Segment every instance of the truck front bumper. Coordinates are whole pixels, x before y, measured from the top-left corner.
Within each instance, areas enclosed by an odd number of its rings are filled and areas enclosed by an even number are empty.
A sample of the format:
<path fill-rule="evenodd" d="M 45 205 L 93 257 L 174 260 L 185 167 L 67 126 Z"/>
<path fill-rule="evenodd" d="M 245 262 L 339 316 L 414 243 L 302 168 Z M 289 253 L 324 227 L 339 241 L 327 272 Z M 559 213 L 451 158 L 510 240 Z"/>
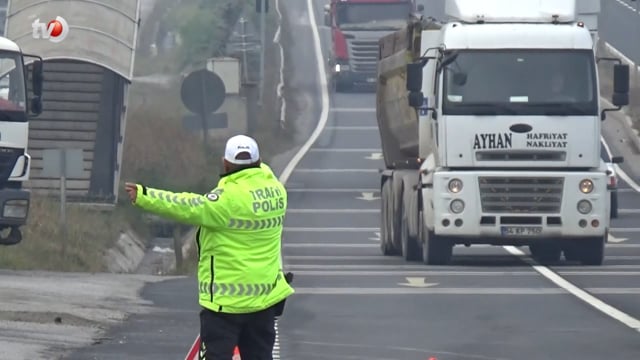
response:
<path fill-rule="evenodd" d="M 546 172 L 488 171 L 464 172 L 437 172 L 434 177 L 433 188 L 434 232 L 439 235 L 462 239 L 459 243 L 505 244 L 524 245 L 544 241 L 571 238 L 588 238 L 605 236 L 609 223 L 609 208 L 610 196 L 608 191 L 606 174 L 597 172 Z M 593 183 L 593 189 L 587 193 L 581 192 L 580 183 L 587 178 Z M 458 192 L 449 190 L 449 183 L 455 179 L 463 183 Z"/>
<path fill-rule="evenodd" d="M 0 227 L 17 226 L 21 226 L 25 224 L 29 213 L 30 197 L 30 192 L 25 190 L 11 189 L 2 189 L 0 192 Z"/>

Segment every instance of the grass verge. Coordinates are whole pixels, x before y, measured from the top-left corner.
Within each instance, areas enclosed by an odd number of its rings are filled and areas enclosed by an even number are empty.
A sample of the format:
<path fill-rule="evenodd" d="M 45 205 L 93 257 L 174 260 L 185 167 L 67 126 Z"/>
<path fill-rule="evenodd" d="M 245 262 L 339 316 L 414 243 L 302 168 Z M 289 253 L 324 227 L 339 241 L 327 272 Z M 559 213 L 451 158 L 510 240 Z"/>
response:
<path fill-rule="evenodd" d="M 59 224 L 60 209 L 59 202 L 45 196 L 33 196 L 31 201 L 30 212 L 27 226 L 23 227 L 23 241 L 18 245 L 0 248 L 0 267 L 4 269 L 21 270 L 40 270 L 86 272 L 101 272 L 107 269 L 103 258 L 106 250 L 114 244 L 121 232 L 127 230 L 132 219 L 136 219 L 138 215 L 125 208 L 115 211 L 88 210 L 87 208 L 69 205 L 66 212 L 67 220 L 66 237 L 64 237 Z M 135 228 L 136 232 L 144 234 L 144 228 Z"/>

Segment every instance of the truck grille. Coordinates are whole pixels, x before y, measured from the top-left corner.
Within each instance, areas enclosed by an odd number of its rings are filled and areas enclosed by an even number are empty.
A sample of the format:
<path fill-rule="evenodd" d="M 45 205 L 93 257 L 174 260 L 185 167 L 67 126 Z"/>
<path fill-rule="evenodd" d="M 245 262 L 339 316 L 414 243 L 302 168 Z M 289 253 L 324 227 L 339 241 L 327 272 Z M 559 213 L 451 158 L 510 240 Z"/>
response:
<path fill-rule="evenodd" d="M 349 42 L 351 65 L 354 72 L 374 74 L 377 72 L 378 44 L 377 40 L 350 40 Z"/>
<path fill-rule="evenodd" d="M 559 177 L 479 177 L 479 183 L 482 211 L 485 213 L 557 213 L 561 210 L 563 191 L 564 179 Z"/>

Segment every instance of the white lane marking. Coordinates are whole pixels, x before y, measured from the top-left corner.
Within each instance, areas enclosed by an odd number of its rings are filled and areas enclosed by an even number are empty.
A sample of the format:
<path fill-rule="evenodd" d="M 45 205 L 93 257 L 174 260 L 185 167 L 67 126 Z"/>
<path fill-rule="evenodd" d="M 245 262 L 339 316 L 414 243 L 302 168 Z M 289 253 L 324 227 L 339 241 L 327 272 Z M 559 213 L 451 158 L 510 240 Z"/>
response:
<path fill-rule="evenodd" d="M 274 35 L 273 42 L 277 44 L 279 49 L 280 64 L 279 73 L 279 82 L 277 86 L 277 94 L 278 98 L 281 102 L 280 113 L 280 123 L 281 127 L 284 127 L 286 120 L 286 101 L 283 95 L 284 83 L 284 62 L 285 64 L 284 49 L 281 41 L 282 27 L 282 14 L 279 8 L 279 0 L 275 0 L 275 8 L 278 18 L 278 26 L 275 34 Z"/>
<path fill-rule="evenodd" d="M 628 3 L 625 2 L 621 0 L 615 0 L 617 3 L 625 7 L 626 9 L 636 13 L 638 12 L 637 9 L 632 6 Z M 635 0 L 631 0 L 633 1 Z"/>
<path fill-rule="evenodd" d="M 618 243 L 623 242 L 628 240 L 628 238 L 616 237 L 610 234 L 608 236 L 608 242 L 613 243 Z M 607 258 L 609 258 L 608 256 Z"/>
<path fill-rule="evenodd" d="M 379 248 L 379 245 L 371 243 L 284 243 L 282 246 L 286 248 L 321 248 L 325 249 L 338 248 Z"/>
<path fill-rule="evenodd" d="M 304 168 L 300 168 L 293 170 L 297 173 L 333 173 L 331 172 L 340 173 L 380 173 L 380 169 L 336 169 Z"/>
<path fill-rule="evenodd" d="M 296 294 L 333 295 L 400 295 L 413 294 L 436 295 L 566 295 L 566 290 L 559 288 L 519 288 L 515 287 L 491 288 L 483 287 L 471 288 L 467 287 L 463 288 L 410 288 L 388 287 L 359 288 L 349 287 L 316 287 L 312 288 L 296 287 Z M 640 294 L 640 288 L 587 288 L 586 290 L 593 293 L 606 295 L 633 295 Z"/>
<path fill-rule="evenodd" d="M 624 228 L 620 227 L 622 228 L 609 228 L 609 231 L 624 233 L 636 233 L 640 232 L 640 228 Z"/>
<path fill-rule="evenodd" d="M 338 214 L 351 213 L 355 214 L 360 213 L 379 213 L 380 209 L 312 209 L 314 208 L 308 209 L 295 209 L 289 208 L 286 213 L 299 213 L 322 214 Z"/>
<path fill-rule="evenodd" d="M 374 108 L 341 108 L 335 107 L 330 109 L 331 112 L 374 112 L 377 110 Z"/>
<path fill-rule="evenodd" d="M 326 125 L 325 130 L 374 130 L 378 130 L 378 126 L 327 126 Z"/>
<path fill-rule="evenodd" d="M 494 276 L 498 276 L 502 277 L 507 276 L 534 276 L 539 277 L 539 273 L 535 272 L 526 272 L 522 271 L 518 272 L 490 272 L 485 273 L 479 272 L 459 272 L 449 271 L 435 272 L 415 270 L 399 270 L 389 269 L 384 271 L 380 270 L 296 270 L 296 275 L 307 276 L 323 276 L 321 277 L 334 276 L 342 277 L 349 276 L 357 276 L 361 277 L 370 276 L 374 277 L 397 276 L 465 276 L 472 276 L 489 277 Z M 614 276 L 636 276 L 640 275 L 640 271 L 564 271 L 558 273 L 565 276 L 605 276 L 609 277 Z"/>
<path fill-rule="evenodd" d="M 350 192 L 356 193 L 360 193 L 367 192 L 376 193 L 380 191 L 379 189 L 334 189 L 326 188 L 328 189 L 314 188 L 298 188 L 294 189 L 288 188 L 286 192 L 298 192 L 321 193 L 333 193 L 331 192 L 340 193 Z"/>
<path fill-rule="evenodd" d="M 616 191 L 619 193 L 637 193 L 637 191 L 631 188 L 618 188 Z"/>
<path fill-rule="evenodd" d="M 361 196 L 355 198 L 358 199 L 368 201 L 372 201 L 380 199 L 380 197 L 376 197 L 373 192 L 363 192 L 361 195 Z M 379 213 L 379 208 L 378 211 Z"/>
<path fill-rule="evenodd" d="M 377 152 L 373 152 L 375 153 L 371 153 L 371 155 L 365 157 L 365 159 L 374 160 L 384 160 L 383 153 Z"/>
<path fill-rule="evenodd" d="M 590 294 L 586 291 L 594 292 L 593 289 L 585 291 L 566 280 L 548 268 L 544 266 L 537 265 L 529 259 L 522 259 L 529 263 L 533 268 L 536 271 L 559 287 L 567 291 L 579 299 L 590 305 L 601 312 L 607 315 L 633 329 L 640 332 L 640 320 L 636 319 L 625 313 L 611 306 Z M 517 248 L 512 246 L 505 246 L 504 248 L 513 255 L 519 257 L 523 257 L 527 255 Z"/>
<path fill-rule="evenodd" d="M 321 95 L 321 111 L 318 123 L 311 135 L 287 165 L 280 176 L 280 181 L 285 184 L 298 164 L 304 156 L 310 149 L 320 136 L 325 127 L 328 120 L 329 98 L 324 60 L 322 52 L 321 43 L 312 0 L 307 0 L 307 12 L 309 19 L 313 37 L 313 42 L 317 66 L 317 75 L 319 79 L 319 88 Z"/>
<path fill-rule="evenodd" d="M 308 151 L 311 152 L 359 152 L 370 153 L 377 152 L 381 152 L 381 149 L 371 148 L 312 148 Z"/>
<path fill-rule="evenodd" d="M 325 264 L 321 263 L 319 264 L 300 264 L 290 265 L 295 269 L 318 270 L 358 270 L 381 271 L 385 268 L 389 268 L 391 270 L 418 270 L 425 269 L 423 265 L 390 264 Z M 607 270 L 616 271 L 631 270 L 640 270 L 640 265 L 605 265 L 598 267 Z M 460 272 L 469 272 L 467 269 Z M 573 268 L 573 270 L 577 270 L 581 268 Z M 570 269 L 572 267 L 566 267 Z"/>
<path fill-rule="evenodd" d="M 632 276 L 636 277 L 636 276 L 640 275 L 640 271 L 559 271 L 558 274 L 568 276 Z"/>
<path fill-rule="evenodd" d="M 631 188 L 637 192 L 640 192 L 640 185 L 633 180 L 623 169 L 618 166 L 618 164 L 613 164 L 614 167 L 616 172 Z M 605 148 L 605 149 L 611 158 L 612 154 L 609 146 L 603 136 L 601 136 L 601 141 L 602 141 Z"/>
<path fill-rule="evenodd" d="M 373 227 L 363 227 L 359 228 L 349 227 L 285 227 L 284 230 L 286 232 L 374 232 L 379 231 L 379 228 Z"/>
<path fill-rule="evenodd" d="M 640 214 L 640 209 L 618 209 L 619 214 Z"/>
<path fill-rule="evenodd" d="M 379 242 L 381 241 L 381 233 L 379 232 L 374 232 L 374 236 L 373 237 L 369 237 L 368 240 Z"/>
<path fill-rule="evenodd" d="M 305 231 L 315 231 L 319 232 L 326 231 L 341 232 L 339 231 L 348 232 L 366 232 L 368 231 L 373 232 L 380 231 L 380 227 L 365 227 L 359 228 L 331 227 L 316 227 L 318 228 L 310 227 L 306 227 L 302 228 L 285 228 L 285 230 L 290 229 L 295 232 L 295 229 L 311 229 Z M 627 233 L 633 233 L 640 232 L 640 228 L 610 228 L 609 230 L 612 232 Z M 474 247 L 478 247 L 482 245 L 472 245 Z"/>
<path fill-rule="evenodd" d="M 311 135 L 285 167 L 279 177 L 279 180 L 285 185 L 295 168 L 304 156 L 309 150 L 322 133 L 328 120 L 329 99 L 326 74 L 319 33 L 312 0 L 307 0 L 307 12 L 313 37 L 313 41 L 317 70 L 317 75 L 319 79 L 319 89 L 321 93 L 321 113 L 316 127 Z M 280 262 L 281 268 L 285 269 L 282 253 L 280 254 Z M 280 345 L 278 328 L 276 327 L 276 336 L 278 347 Z M 280 358 L 279 351 L 276 357 Z M 278 7 L 277 1 L 275 6 Z M 285 63 L 283 58 L 282 63 Z"/>

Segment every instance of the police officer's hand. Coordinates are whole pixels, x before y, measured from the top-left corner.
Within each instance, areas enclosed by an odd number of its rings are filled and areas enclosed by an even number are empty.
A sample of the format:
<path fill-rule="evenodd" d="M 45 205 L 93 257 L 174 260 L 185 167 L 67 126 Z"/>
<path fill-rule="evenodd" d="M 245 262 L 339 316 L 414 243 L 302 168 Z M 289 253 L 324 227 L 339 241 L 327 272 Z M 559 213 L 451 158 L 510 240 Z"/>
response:
<path fill-rule="evenodd" d="M 133 183 L 127 183 L 129 182 L 125 183 L 125 189 L 129 196 L 132 203 L 136 203 L 135 202 L 137 198 L 137 184 Z"/>

